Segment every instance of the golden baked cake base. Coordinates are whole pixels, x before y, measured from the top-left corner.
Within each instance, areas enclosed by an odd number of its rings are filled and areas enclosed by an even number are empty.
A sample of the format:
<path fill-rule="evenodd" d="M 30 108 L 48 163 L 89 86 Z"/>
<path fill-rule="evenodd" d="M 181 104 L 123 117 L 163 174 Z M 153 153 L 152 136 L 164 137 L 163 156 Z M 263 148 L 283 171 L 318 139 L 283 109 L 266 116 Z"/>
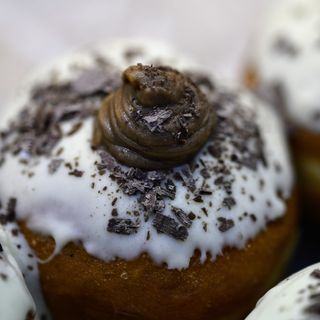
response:
<path fill-rule="evenodd" d="M 196 253 L 189 268 L 184 270 L 169 270 L 164 266 L 156 266 L 146 255 L 132 261 L 119 260 L 107 263 L 89 255 L 81 246 L 71 243 L 49 262 L 40 265 L 40 275 L 44 293 L 54 319 L 64 320 L 99 319 L 141 319 L 160 320 L 183 319 L 187 320 L 208 319 L 242 319 L 247 314 L 264 292 L 277 281 L 289 257 L 297 237 L 296 222 L 297 218 L 296 207 L 296 195 L 287 202 L 288 208 L 284 217 L 268 224 L 266 231 L 262 232 L 242 250 L 227 249 L 213 262 L 208 261 L 204 264 L 200 264 Z M 40 258 L 45 259 L 54 251 L 54 241 L 33 233 L 22 224 L 22 230 L 30 244 Z"/>

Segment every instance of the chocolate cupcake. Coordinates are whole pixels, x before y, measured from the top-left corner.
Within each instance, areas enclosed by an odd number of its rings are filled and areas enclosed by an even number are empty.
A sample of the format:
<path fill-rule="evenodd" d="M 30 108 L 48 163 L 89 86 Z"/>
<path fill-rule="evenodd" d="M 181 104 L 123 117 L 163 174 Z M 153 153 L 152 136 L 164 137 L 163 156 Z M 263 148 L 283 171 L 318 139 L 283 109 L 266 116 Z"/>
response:
<path fill-rule="evenodd" d="M 293 152 L 299 176 L 299 183 L 305 199 L 304 204 L 307 208 L 306 212 L 311 213 L 320 222 L 320 217 L 318 213 L 320 206 L 320 155 L 319 151 L 320 141 L 320 123 L 319 88 L 317 76 L 320 72 L 318 55 L 320 51 L 318 26 L 320 22 L 320 2 L 313 0 L 283 0 L 277 2 L 265 20 L 261 29 L 258 33 L 251 53 L 249 66 L 246 72 L 246 83 L 261 96 L 274 104 L 283 117 L 290 131 Z"/>
<path fill-rule="evenodd" d="M 270 319 L 285 320 L 293 319 L 306 320 L 315 320 L 320 319 L 320 263 L 308 267 L 286 279 L 268 292 L 258 303 L 256 307 L 246 319 L 249 320 L 266 320 Z"/>
<path fill-rule="evenodd" d="M 212 80 L 210 76 L 175 54 L 170 54 L 153 44 L 124 43 L 79 53 L 59 61 L 33 81 L 22 97 L 2 120 L 0 194 L 4 202 L 16 198 L 16 216 L 25 237 L 42 262 L 39 266 L 42 289 L 54 319 L 242 319 L 258 298 L 276 281 L 288 258 L 296 238 L 296 214 L 292 172 L 281 123 L 273 111 L 247 93 L 222 86 Z"/>

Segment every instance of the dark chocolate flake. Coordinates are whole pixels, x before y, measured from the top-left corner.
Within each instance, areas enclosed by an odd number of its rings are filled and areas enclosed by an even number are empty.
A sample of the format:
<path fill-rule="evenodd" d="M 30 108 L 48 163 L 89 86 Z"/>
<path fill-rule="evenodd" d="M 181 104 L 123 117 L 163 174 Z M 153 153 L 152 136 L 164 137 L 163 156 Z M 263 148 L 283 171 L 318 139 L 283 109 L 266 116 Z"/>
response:
<path fill-rule="evenodd" d="M 219 231 L 224 232 L 228 231 L 229 230 L 234 227 L 234 221 L 231 219 L 227 219 L 223 217 L 221 217 L 217 218 L 217 219 L 219 223 L 219 225 L 218 227 Z"/>
<path fill-rule="evenodd" d="M 316 301 L 318 302 L 313 303 L 304 309 L 305 313 L 309 314 L 316 315 L 320 316 L 320 301 Z"/>
<path fill-rule="evenodd" d="M 108 72 L 102 68 L 97 67 L 87 70 L 83 71 L 83 73 L 76 80 L 72 82 L 71 86 L 74 91 L 79 94 L 85 96 L 94 94 L 98 92 L 107 93 L 111 91 L 115 88 L 119 86 L 118 80 L 112 72 Z"/>
<path fill-rule="evenodd" d="M 73 169 L 75 170 L 69 172 L 69 176 L 70 175 L 77 177 L 82 177 L 84 173 L 84 171 L 81 171 L 77 169 Z"/>
<path fill-rule="evenodd" d="M 8 202 L 7 207 L 6 217 L 8 222 L 12 222 L 15 221 L 16 213 L 16 209 L 17 199 L 15 198 L 10 198 Z"/>
<path fill-rule="evenodd" d="M 284 36 L 279 36 L 275 41 L 273 45 L 273 50 L 280 53 L 292 58 L 296 57 L 298 55 L 299 51 L 297 47 L 293 44 L 291 40 Z"/>
<path fill-rule="evenodd" d="M 108 232 L 113 233 L 125 235 L 130 235 L 136 233 L 137 233 L 139 227 L 139 223 L 130 219 L 118 218 L 111 218 L 108 223 L 107 230 Z"/>
<path fill-rule="evenodd" d="M 201 195 L 197 195 L 197 196 L 193 198 L 193 201 L 200 203 L 203 203 L 203 199 L 202 199 Z"/>
<path fill-rule="evenodd" d="M 145 116 L 142 118 L 147 128 L 152 132 L 164 132 L 163 126 L 162 126 L 173 114 L 174 113 L 170 110 L 166 110 L 159 108 L 160 109 L 156 109 L 153 113 L 151 113 L 147 116 Z"/>
<path fill-rule="evenodd" d="M 222 204 L 223 206 L 228 208 L 229 210 L 234 206 L 236 205 L 236 202 L 234 198 L 232 197 L 226 197 L 225 199 L 224 197 Z"/>
<path fill-rule="evenodd" d="M 70 136 L 74 134 L 79 130 L 80 130 L 83 124 L 82 122 L 79 122 L 75 123 L 67 134 L 67 136 Z"/>
<path fill-rule="evenodd" d="M 4 281 L 5 281 L 9 278 L 8 277 L 6 274 L 2 273 L 0 273 L 0 279 Z"/>
<path fill-rule="evenodd" d="M 196 186 L 195 181 L 192 174 L 189 166 L 185 166 L 180 172 L 179 170 L 179 174 L 186 186 L 191 192 L 194 192 L 196 190 Z"/>
<path fill-rule="evenodd" d="M 320 281 L 320 269 L 315 269 L 315 271 L 314 269 L 310 275 L 312 277 L 316 279 L 319 279 Z"/>
<path fill-rule="evenodd" d="M 182 225 L 177 223 L 174 219 L 168 216 L 159 213 L 154 218 L 152 223 L 154 227 L 157 231 L 158 233 L 162 233 L 179 240 L 183 241 L 187 239 L 188 235 L 188 231 L 186 227 Z"/>
<path fill-rule="evenodd" d="M 119 198 L 114 198 L 112 201 L 111 205 L 112 204 L 113 207 L 115 205 L 118 199 Z"/>
<path fill-rule="evenodd" d="M 11 232 L 14 237 L 17 237 L 19 233 L 19 230 L 15 228 L 16 229 L 12 229 Z"/>
<path fill-rule="evenodd" d="M 190 228 L 192 224 L 192 220 L 189 218 L 188 214 L 187 214 L 181 209 L 173 206 L 172 209 L 172 211 L 181 224 L 183 224 L 186 228 Z"/>
<path fill-rule="evenodd" d="M 49 164 L 48 167 L 49 174 L 54 174 L 59 168 L 63 162 L 63 159 L 52 159 Z"/>
<path fill-rule="evenodd" d="M 118 210 L 115 208 L 113 208 L 111 212 L 111 215 L 114 217 L 118 216 Z"/>

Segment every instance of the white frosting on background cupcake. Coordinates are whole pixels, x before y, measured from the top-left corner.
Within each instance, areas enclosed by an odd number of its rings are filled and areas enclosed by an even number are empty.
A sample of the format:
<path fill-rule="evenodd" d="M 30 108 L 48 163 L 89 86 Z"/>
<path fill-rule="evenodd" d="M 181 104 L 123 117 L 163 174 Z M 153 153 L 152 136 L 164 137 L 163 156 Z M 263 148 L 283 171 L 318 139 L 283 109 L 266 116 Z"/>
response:
<path fill-rule="evenodd" d="M 202 263 L 210 256 L 213 260 L 228 246 L 242 249 L 248 241 L 267 228 L 267 223 L 283 216 L 286 210 L 285 200 L 290 196 L 293 180 L 292 172 L 281 123 L 272 110 L 244 92 L 235 93 L 234 89 L 219 88 L 214 90 L 206 89 L 209 101 L 224 104 L 216 107 L 220 129 L 215 133 L 215 138 L 204 146 L 195 159 L 196 165 L 193 172 L 186 166 L 179 167 L 162 179 L 165 184 L 167 178 L 174 178 L 176 172 L 186 172 L 183 177 L 174 181 L 176 192 L 174 199 L 164 196 L 160 204 L 165 206 L 160 214 L 167 216 L 175 228 L 184 227 L 185 235 L 163 233 L 155 224 L 154 215 L 145 221 L 145 209 L 140 197 L 149 197 L 135 189 L 135 194 L 130 195 L 125 191 L 131 179 L 137 186 L 141 181 L 135 176 L 126 179 L 125 186 L 119 184 L 118 172 L 127 177 L 131 174 L 126 166 L 118 165 L 116 174 L 109 168 L 102 170 L 97 166 L 103 162 L 98 152 L 91 150 L 91 143 L 94 117 L 86 117 L 76 132 L 60 139 L 51 152 L 54 156 L 44 155 L 30 158 L 26 152 L 20 150 L 17 155 L 12 152 L 4 152 L 5 160 L 0 169 L 0 193 L 4 204 L 11 198 L 17 199 L 16 211 L 18 219 L 25 220 L 29 228 L 44 235 L 50 235 L 56 240 L 56 254 L 68 242 L 80 242 L 88 253 L 106 261 L 112 260 L 118 257 L 128 261 L 146 252 L 157 264 L 166 263 L 169 268 L 187 268 L 195 250 L 200 249 Z M 127 66 L 139 62 L 146 64 L 166 64 L 184 70 L 198 70 L 195 64 L 156 44 L 124 43 L 111 46 L 104 46 L 72 55 L 55 63 L 33 79 L 31 87 L 36 84 L 60 84 L 80 77 L 86 69 L 96 68 L 103 59 L 103 65 L 118 74 Z M 31 109 L 35 107 L 35 101 L 30 102 L 32 89 L 26 88 L 10 107 L 7 116 L 1 117 L 1 128 L 5 128 L 23 106 L 30 105 Z M 128 229 L 117 234 L 110 224 L 115 219 L 122 219 Z M 61 123 L 62 132 L 66 133 L 75 128 L 76 120 Z M 181 209 L 189 218 L 187 228 L 173 209 Z M 155 186 L 154 180 L 151 176 L 148 182 Z M 281 192 L 283 199 L 278 196 Z M 217 151 L 220 155 L 214 156 Z"/>
<path fill-rule="evenodd" d="M 34 315 L 35 311 L 35 305 L 24 281 L 23 276 L 16 261 L 12 255 L 13 245 L 10 241 L 6 231 L 0 226 L 0 318 L 10 320 L 24 320 L 29 312 Z"/>
<path fill-rule="evenodd" d="M 308 267 L 296 273 L 280 283 L 272 289 L 258 302 L 256 307 L 246 319 L 247 320 L 267 320 L 271 319 L 284 320 L 315 320 L 320 319 L 320 263 Z"/>
<path fill-rule="evenodd" d="M 315 131 L 320 131 L 320 84 L 318 80 L 320 76 L 320 34 L 319 30 L 320 20 L 320 2 L 317 0 L 281 0 L 275 2 L 273 9 L 267 16 L 258 30 L 252 52 L 251 61 L 258 75 L 260 90 L 265 92 L 262 94 L 271 95 L 276 94 L 281 99 L 277 101 L 285 109 L 290 121 L 294 124 Z"/>

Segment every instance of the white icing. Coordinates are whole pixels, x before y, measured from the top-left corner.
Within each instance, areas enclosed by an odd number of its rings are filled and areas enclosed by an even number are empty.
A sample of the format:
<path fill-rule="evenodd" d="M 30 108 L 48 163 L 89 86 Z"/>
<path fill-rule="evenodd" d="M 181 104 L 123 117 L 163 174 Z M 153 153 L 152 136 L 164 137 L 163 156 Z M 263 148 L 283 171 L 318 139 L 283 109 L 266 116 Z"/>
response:
<path fill-rule="evenodd" d="M 116 204 L 120 217 L 125 217 L 126 211 L 140 210 L 136 196 L 129 196 L 120 191 L 117 194 L 118 184 L 107 175 L 100 176 L 94 163 L 100 160 L 97 153 L 91 151 L 90 144 L 94 119 L 85 120 L 83 127 L 75 134 L 60 141 L 53 153 L 62 147 L 64 151 L 61 157 L 74 165 L 76 157 L 79 163 L 78 169 L 84 171 L 84 175 L 80 178 L 68 175 L 68 169 L 62 165 L 54 175 L 48 174 L 48 165 L 51 161 L 45 157 L 39 157 L 39 163 L 29 169 L 35 174 L 30 178 L 22 172 L 23 168 L 16 157 L 9 155 L 0 170 L 0 193 L 4 202 L 11 197 L 18 197 L 17 214 L 19 219 L 26 220 L 29 228 L 42 234 L 53 236 L 56 242 L 56 253 L 69 241 L 80 241 L 88 253 L 104 260 L 109 261 L 117 257 L 128 260 L 134 259 L 145 252 L 157 263 L 166 263 L 169 268 L 187 268 L 195 249 L 199 249 L 201 253 L 201 260 L 205 261 L 209 252 L 213 260 L 227 246 L 243 248 L 248 241 L 266 228 L 267 222 L 281 217 L 286 211 L 285 202 L 277 196 L 277 190 L 282 189 L 285 198 L 289 197 L 292 185 L 292 172 L 281 125 L 277 117 L 269 107 L 259 103 L 247 93 L 241 93 L 239 99 L 244 110 L 257 110 L 257 118 L 264 144 L 268 167 L 259 164 L 256 172 L 245 167 L 240 170 L 229 160 L 225 160 L 232 167 L 231 174 L 235 181 L 232 188 L 233 195 L 237 203 L 231 210 L 221 206 L 222 200 L 228 195 L 214 184 L 215 176 L 207 181 L 213 192 L 212 196 L 203 197 L 203 203 L 186 200 L 187 188 L 180 183 L 177 184 L 177 193 L 174 200 L 166 200 L 166 207 L 163 213 L 171 216 L 171 204 L 188 212 L 192 210 L 201 219 L 195 219 L 189 231 L 189 237 L 184 241 L 179 241 L 162 234 L 158 234 L 152 225 L 150 220 L 142 223 L 137 233 L 129 236 L 115 234 L 106 231 L 108 221 L 111 217 L 112 203 L 116 194 L 118 200 Z M 184 69 L 195 64 L 181 62 L 186 60 L 163 49 L 157 50 L 156 44 L 142 45 L 143 53 L 137 60 L 128 62 L 123 57 L 126 50 L 131 47 L 130 43 L 118 43 L 114 46 L 93 50 L 122 69 L 126 64 L 135 62 L 150 63 L 159 59 L 165 63 Z M 52 78 L 53 73 L 58 81 L 70 79 L 76 76 L 82 67 L 92 65 L 92 55 L 87 51 L 57 62 L 35 80 L 39 82 Z M 23 92 L 23 97 L 13 103 L 6 117 L 1 118 L 1 127 L 6 126 L 8 118 L 12 117 L 24 104 L 21 100 L 30 98 L 28 90 Z M 219 231 L 217 220 L 220 216 L 232 219 L 236 222 L 234 227 L 224 233 Z M 202 150 L 198 156 L 209 166 L 216 166 L 217 160 Z M 253 223 L 250 218 L 239 220 L 244 212 L 256 214 L 257 221 Z M 196 169 L 195 176 L 199 177 L 196 182 L 197 187 L 201 187 L 203 179 L 199 173 L 200 169 Z M 265 184 L 263 191 L 259 191 L 259 180 L 264 178 Z M 282 167 L 281 173 L 277 173 L 274 169 L 275 162 Z M 202 206 L 208 210 L 208 217 L 201 210 Z M 249 199 L 250 194 L 255 196 L 254 202 Z M 202 227 L 207 222 L 207 233 Z M 268 200 L 273 204 L 271 209 L 267 204 Z M 242 187 L 246 188 L 246 194 L 242 194 Z M 146 241 L 149 230 L 151 239 Z M 77 63 L 77 69 L 69 67 Z M 107 191 L 101 191 L 107 185 Z M 245 182 L 243 175 L 247 177 Z M 95 187 L 91 188 L 93 182 Z"/>
<path fill-rule="evenodd" d="M 36 257 L 23 235 L 19 231 L 17 234 L 13 231 L 20 229 L 16 223 L 7 223 L 3 228 L 0 224 L 0 242 L 4 249 L 5 255 L 11 257 L 8 261 L 14 260 L 14 267 L 19 275 L 23 275 L 22 281 L 25 282 L 30 293 L 35 302 L 36 307 L 28 310 L 36 310 L 35 320 L 42 319 L 44 318 L 48 320 L 51 318 L 44 299 L 41 288 L 39 278 L 38 261 Z M 14 304 L 17 308 L 16 313 L 20 308 L 20 303 L 17 299 Z M 12 318 L 7 317 L 8 320 Z M 21 317 L 16 319 L 22 319 Z M 23 284 L 24 288 L 25 284 Z"/>
<path fill-rule="evenodd" d="M 320 270 L 320 263 L 308 267 L 286 279 L 273 288 L 258 302 L 256 307 L 246 319 L 247 320 L 268 320 L 272 319 L 283 320 L 316 320 L 320 319 L 320 314 L 313 314 L 309 312 L 306 312 L 306 309 L 316 302 L 320 300 L 319 298 L 310 298 L 311 295 L 320 295 L 320 280 L 310 274 L 315 270 Z"/>
<path fill-rule="evenodd" d="M 0 226 L 0 243 L 3 250 L 0 254 L 0 319 L 13 320 L 24 320 L 29 312 L 35 312 L 35 305 L 24 281 L 22 274 L 14 257 L 13 254 L 14 249 L 9 239 L 10 238 L 4 229 Z"/>
<path fill-rule="evenodd" d="M 257 70 L 259 79 L 261 80 L 262 86 L 267 88 L 274 83 L 279 83 L 283 86 L 288 116 L 294 124 L 316 131 L 320 131 L 320 106 L 319 102 L 320 98 L 320 84 L 318 80 L 320 76 L 320 34 L 319 30 L 320 20 L 320 2 L 317 0 L 281 0 L 276 2 L 275 6 L 267 16 L 258 32 L 252 53 L 252 59 L 253 65 Z M 285 37 L 296 48 L 297 52 L 294 56 L 274 49 L 275 44 L 280 37 Z"/>

